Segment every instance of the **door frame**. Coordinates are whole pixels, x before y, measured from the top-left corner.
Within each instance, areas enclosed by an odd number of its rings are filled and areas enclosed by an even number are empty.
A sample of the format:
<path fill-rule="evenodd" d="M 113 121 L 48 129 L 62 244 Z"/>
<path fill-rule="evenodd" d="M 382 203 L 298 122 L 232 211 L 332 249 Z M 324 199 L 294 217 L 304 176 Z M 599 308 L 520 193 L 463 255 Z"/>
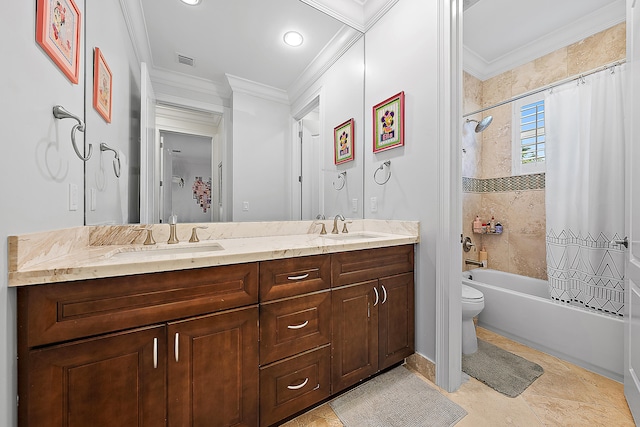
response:
<path fill-rule="evenodd" d="M 439 0 L 438 5 L 439 37 L 438 48 L 438 72 L 439 76 L 438 109 L 438 201 L 439 210 L 438 219 L 436 274 L 436 384 L 449 392 L 457 390 L 462 383 L 462 317 L 461 297 L 462 289 L 461 266 L 462 258 L 460 244 L 462 228 L 462 173 L 461 169 L 462 87 L 462 26 L 463 0 Z"/>

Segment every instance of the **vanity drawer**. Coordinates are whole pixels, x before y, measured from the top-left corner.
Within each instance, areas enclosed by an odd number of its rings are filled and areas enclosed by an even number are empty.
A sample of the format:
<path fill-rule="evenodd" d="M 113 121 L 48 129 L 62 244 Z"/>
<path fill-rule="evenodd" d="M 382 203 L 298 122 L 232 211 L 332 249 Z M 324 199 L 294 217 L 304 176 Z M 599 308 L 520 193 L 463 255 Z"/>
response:
<path fill-rule="evenodd" d="M 260 305 L 260 364 L 264 365 L 289 356 L 329 343 L 331 339 L 331 294 L 329 290 L 308 295 L 286 299 L 275 302 L 264 303 Z"/>
<path fill-rule="evenodd" d="M 413 245 L 398 246 L 338 253 L 334 254 L 332 260 L 332 287 L 336 287 L 344 285 L 362 282 L 379 278 L 414 271 L 414 249 Z"/>
<path fill-rule="evenodd" d="M 31 347 L 121 330 L 258 303 L 258 263 L 235 265 L 107 278 L 61 283 L 27 286 L 18 289 L 19 316 L 20 322 L 19 326 L 26 335 L 26 347 Z"/>
<path fill-rule="evenodd" d="M 318 402 L 330 396 L 330 344 L 322 347 L 276 363 L 260 370 L 260 426 L 269 426 Z"/>
<path fill-rule="evenodd" d="M 266 301 L 289 297 L 330 288 L 331 268 L 331 259 L 329 255 L 315 255 L 313 256 L 267 261 L 260 263 L 260 301 Z"/>

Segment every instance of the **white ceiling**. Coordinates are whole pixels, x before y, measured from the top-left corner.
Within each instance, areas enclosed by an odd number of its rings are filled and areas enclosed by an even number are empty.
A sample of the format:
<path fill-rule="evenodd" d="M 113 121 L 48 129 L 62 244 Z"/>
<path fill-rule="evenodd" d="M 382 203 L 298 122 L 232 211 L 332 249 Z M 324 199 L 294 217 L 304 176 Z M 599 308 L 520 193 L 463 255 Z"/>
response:
<path fill-rule="evenodd" d="M 532 1 L 510 0 L 465 0 L 465 9 L 463 21 L 464 70 L 480 79 L 484 80 L 576 42 L 625 20 L 625 0 L 538 0 Z"/>

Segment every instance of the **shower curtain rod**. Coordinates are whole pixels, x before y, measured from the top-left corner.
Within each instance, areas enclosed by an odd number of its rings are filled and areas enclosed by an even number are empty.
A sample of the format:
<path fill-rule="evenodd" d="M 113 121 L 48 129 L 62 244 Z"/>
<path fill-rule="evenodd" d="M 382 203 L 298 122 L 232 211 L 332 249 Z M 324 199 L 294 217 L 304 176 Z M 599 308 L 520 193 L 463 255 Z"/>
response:
<path fill-rule="evenodd" d="M 489 110 L 518 100 L 565 84 L 572 82 L 593 74 L 624 64 L 627 59 L 623 59 L 597 68 L 559 81 L 543 87 L 530 91 L 488 107 L 483 108 L 463 115 L 463 118 Z"/>

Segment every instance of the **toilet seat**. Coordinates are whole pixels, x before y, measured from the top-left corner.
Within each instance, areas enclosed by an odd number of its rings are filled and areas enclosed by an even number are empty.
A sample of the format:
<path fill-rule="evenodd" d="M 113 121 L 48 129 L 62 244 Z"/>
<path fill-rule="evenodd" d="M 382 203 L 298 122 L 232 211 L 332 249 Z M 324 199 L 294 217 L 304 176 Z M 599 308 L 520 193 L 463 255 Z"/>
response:
<path fill-rule="evenodd" d="M 478 290 L 474 288 L 464 284 L 462 284 L 462 299 L 463 301 L 467 301 L 478 302 L 484 299 L 484 296 L 481 291 Z"/>

